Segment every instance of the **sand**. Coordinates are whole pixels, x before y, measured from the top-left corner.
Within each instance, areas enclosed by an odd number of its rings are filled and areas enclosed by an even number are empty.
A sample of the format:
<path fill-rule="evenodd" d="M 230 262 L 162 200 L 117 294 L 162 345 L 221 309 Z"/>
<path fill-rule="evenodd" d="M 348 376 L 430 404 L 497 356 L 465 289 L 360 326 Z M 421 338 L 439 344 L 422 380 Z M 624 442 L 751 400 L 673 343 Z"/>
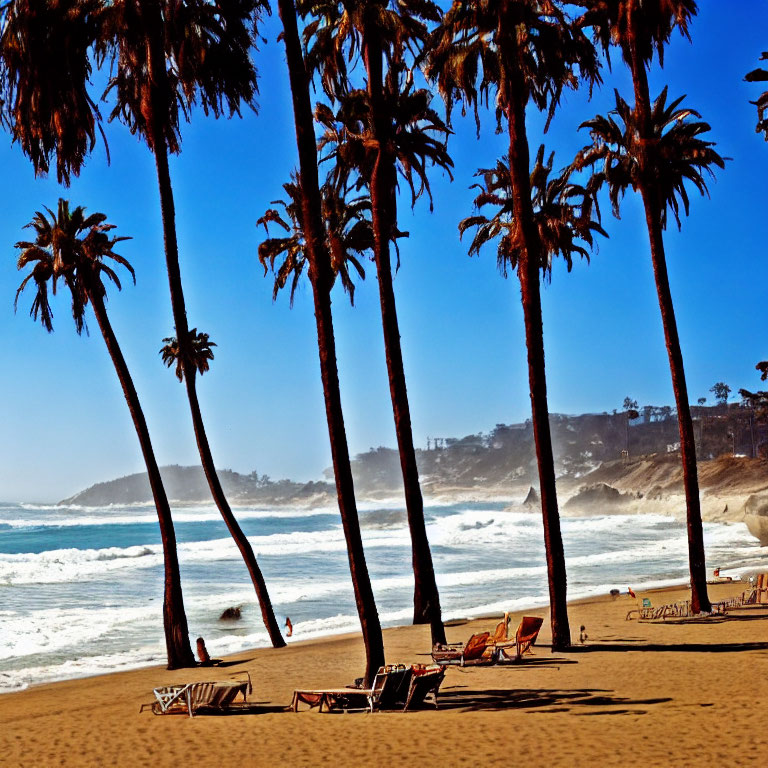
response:
<path fill-rule="evenodd" d="M 574 603 L 569 612 L 574 638 L 584 623 L 589 640 L 567 653 L 551 653 L 547 619 L 534 652 L 524 664 L 448 670 L 436 711 L 320 714 L 316 711 L 284 712 L 295 687 L 342 686 L 363 673 L 364 653 L 359 635 L 293 643 L 283 650 L 260 649 L 230 657 L 226 668 L 169 671 L 158 667 L 33 687 L 25 691 L 0 696 L 0 766 L 320 766 L 492 766 L 768 766 L 768 730 L 765 726 L 765 706 L 768 699 L 768 608 L 744 608 L 723 618 L 701 621 L 650 623 L 624 620 L 634 601 L 625 595 Z M 225 716 L 155 716 L 138 708 L 151 700 L 153 686 L 226 677 L 245 669 L 253 676 L 255 712 Z M 403 627 L 384 630 L 388 662 L 428 662 L 429 634 L 427 627 Z M 495 621 L 489 618 L 447 627 L 449 641 L 466 640 L 475 629 L 493 629 Z M 637 593 L 659 604 L 687 597 L 684 590 L 671 590 Z M 710 586 L 713 600 L 740 593 L 744 584 Z"/>

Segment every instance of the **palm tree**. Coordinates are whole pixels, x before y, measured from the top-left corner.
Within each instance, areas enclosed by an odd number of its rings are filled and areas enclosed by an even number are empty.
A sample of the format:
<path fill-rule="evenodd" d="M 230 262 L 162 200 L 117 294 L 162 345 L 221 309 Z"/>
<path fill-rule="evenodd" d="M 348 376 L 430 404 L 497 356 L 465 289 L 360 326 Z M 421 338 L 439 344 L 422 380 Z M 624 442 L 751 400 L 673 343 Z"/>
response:
<path fill-rule="evenodd" d="M 46 207 L 49 216 L 39 211 L 27 226 L 34 229 L 36 237 L 33 242 L 21 241 L 15 245 L 21 251 L 18 261 L 18 269 L 31 268 L 16 292 L 15 307 L 21 294 L 31 281 L 37 289 L 29 314 L 51 333 L 53 328 L 48 286 L 56 293 L 58 280 L 62 280 L 71 293 L 73 319 L 79 335 L 85 327 L 85 311 L 88 304 L 92 307 L 117 374 L 139 439 L 159 520 L 165 570 L 163 616 L 169 669 L 194 666 L 195 660 L 191 649 L 180 580 L 174 528 L 169 505 L 151 443 L 146 423 L 134 385 L 106 312 L 106 290 L 102 277 L 108 277 L 120 290 L 121 284 L 116 271 L 104 260 L 108 259 L 126 268 L 135 279 L 134 272 L 128 261 L 113 250 L 117 243 L 128 238 L 108 235 L 115 225 L 106 223 L 106 216 L 100 212 L 86 217 L 84 208 L 78 207 L 71 211 L 67 201 L 60 198 L 56 215 Z"/>
<path fill-rule="evenodd" d="M 764 91 L 753 104 L 757 107 L 758 119 L 756 126 L 756 132 L 762 132 L 768 141 L 768 120 L 765 115 L 768 113 L 768 91 Z M 758 68 L 748 73 L 745 77 L 746 82 L 764 82 L 768 81 L 768 71 L 762 68 Z M 762 52 L 760 59 L 762 61 L 768 60 L 768 52 Z"/>
<path fill-rule="evenodd" d="M 530 178 L 534 222 L 542 245 L 541 260 L 538 266 L 545 280 L 551 280 L 553 259 L 560 255 L 570 272 L 576 255 L 589 261 L 589 251 L 595 248 L 594 237 L 596 233 L 607 236 L 600 224 L 596 196 L 599 185 L 592 179 L 585 187 L 570 181 L 569 169 L 550 179 L 553 166 L 554 152 L 545 160 L 545 146 L 540 144 Z M 505 155 L 493 168 L 479 170 L 476 174 L 482 181 L 472 186 L 479 190 L 474 202 L 478 213 L 461 221 L 458 228 L 462 237 L 469 230 L 475 230 L 469 249 L 469 255 L 479 255 L 484 245 L 497 241 L 497 264 L 502 275 L 506 278 L 510 269 L 518 270 L 523 249 L 522 226 L 516 215 L 514 199 L 515 195 L 508 159 Z M 489 207 L 493 212 L 490 217 L 479 212 Z"/>
<path fill-rule="evenodd" d="M 553 116 L 564 87 L 576 87 L 580 77 L 594 84 L 598 79 L 598 67 L 595 49 L 585 35 L 571 24 L 556 2 L 533 0 L 490 0 L 480 3 L 456 0 L 432 35 L 426 50 L 426 75 L 436 82 L 449 110 L 456 101 L 472 108 L 479 130 L 479 108 L 493 93 L 498 130 L 506 120 L 509 143 L 507 164 L 514 217 L 518 227 L 519 249 L 516 265 L 520 282 L 525 326 L 533 426 L 539 474 L 549 586 L 553 650 L 561 650 L 570 645 L 565 564 L 556 493 L 555 472 L 548 413 L 539 272 L 547 252 L 535 221 L 530 175 L 530 160 L 525 114 L 529 103 Z"/>
<path fill-rule="evenodd" d="M 227 528 L 235 542 L 246 565 L 257 595 L 264 623 L 274 647 L 283 647 L 285 643 L 273 611 L 266 584 L 251 545 L 232 512 L 228 504 L 214 467 L 213 460 L 201 415 L 196 389 L 195 375 L 187 378 L 186 373 L 192 368 L 201 375 L 208 371 L 214 356 L 211 347 L 217 345 L 209 340 L 209 335 L 194 328 L 189 330 L 189 345 L 185 348 L 190 359 L 185 367 L 184 352 L 176 337 L 163 338 L 165 344 L 160 351 L 164 363 L 168 368 L 175 366 L 175 373 L 180 382 L 185 382 L 192 414 L 193 425 L 205 474 Z"/>
<path fill-rule="evenodd" d="M 639 418 L 638 403 L 639 402 L 628 396 L 623 400 L 623 407 L 625 414 L 625 429 L 626 433 L 625 450 L 626 458 L 629 458 L 629 422 Z"/>
<path fill-rule="evenodd" d="M 36 174 L 47 175 L 54 155 L 58 182 L 68 185 L 72 175 L 77 176 L 86 156 L 95 144 L 98 111 L 87 90 L 92 65 L 87 54 L 97 34 L 100 0 L 83 0 L 74 4 L 68 0 L 51 0 L 41 3 L 31 0 L 16 0 L 4 3 L 0 10 L 0 88 L 0 121 L 8 125 L 13 139 L 31 161 Z"/>
<path fill-rule="evenodd" d="M 261 0 L 239 0 L 230 3 L 187 0 L 172 3 L 165 0 L 118 0 L 103 7 L 100 35 L 95 44 L 99 62 L 110 59 L 112 74 L 105 96 L 111 92 L 116 100 L 109 119 L 119 119 L 146 142 L 154 155 L 158 179 L 166 261 L 176 336 L 176 357 L 186 389 L 199 453 L 211 494 L 246 563 L 257 594 L 264 622 L 274 648 L 286 645 L 276 621 L 266 586 L 248 541 L 236 522 L 217 475 L 198 401 L 196 389 L 197 361 L 195 346 L 199 341 L 189 331 L 181 277 L 175 222 L 175 208 L 167 154 L 180 152 L 180 115 L 188 118 L 191 108 L 198 102 L 207 115 L 239 114 L 241 103 L 255 108 L 256 72 L 249 55 L 257 17 L 265 7 Z"/>
<path fill-rule="evenodd" d="M 365 271 L 358 257 L 371 250 L 373 245 L 373 236 L 369 218 L 370 200 L 366 195 L 348 200 L 336 186 L 326 182 L 321 190 L 322 219 L 324 223 L 326 249 L 330 256 L 332 272 L 340 278 L 343 287 L 353 305 L 355 288 L 350 272 L 350 264 L 361 279 L 365 279 Z M 269 209 L 257 221 L 257 226 L 262 225 L 269 234 L 268 223 L 274 223 L 287 233 L 284 237 L 269 238 L 261 243 L 258 250 L 259 259 L 266 272 L 269 267 L 275 274 L 273 301 L 291 277 L 290 304 L 292 308 L 297 287 L 308 261 L 308 248 L 303 228 L 301 188 L 298 175 L 293 173 L 291 181 L 282 185 L 288 200 L 276 200 L 271 204 L 280 206 L 283 212 L 273 208 Z M 275 264 L 278 257 L 282 257 L 282 264 L 275 271 Z"/>
<path fill-rule="evenodd" d="M 642 196 L 650 242 L 651 256 L 677 408 L 686 503 L 692 606 L 695 612 L 711 610 L 706 584 L 705 560 L 694 436 L 682 355 L 667 270 L 663 239 L 669 208 L 680 228 L 680 202 L 687 215 L 690 202 L 684 185 L 687 179 L 702 195 L 707 192 L 704 173 L 712 174 L 712 166 L 723 167 L 723 160 L 712 147 L 712 143 L 698 137 L 710 129 L 706 123 L 688 119 L 701 116 L 693 109 L 677 109 L 682 99 L 666 104 L 667 88 L 651 103 L 646 71 L 655 51 L 663 65 L 663 52 L 676 26 L 685 37 L 689 37 L 688 26 L 697 9 L 695 0 L 581 0 L 588 8 L 578 23 L 593 28 L 596 38 L 608 54 L 611 43 L 617 45 L 632 75 L 635 103 L 633 109 L 616 93 L 615 117 L 598 117 L 584 124 L 592 131 L 594 143 L 576 163 L 583 166 L 602 161 L 614 211 L 618 213 L 620 196 L 630 186 Z"/>
<path fill-rule="evenodd" d="M 384 663 L 383 638 L 363 548 L 341 402 L 330 295 L 334 279 L 330 255 L 325 244 L 320 186 L 318 181 L 317 156 L 309 88 L 310 80 L 301 49 L 296 12 L 293 0 L 278 0 L 279 13 L 282 24 L 292 99 L 298 152 L 302 218 L 315 312 L 321 373 L 338 501 L 347 546 L 351 575 L 366 653 L 365 682 L 371 684 L 379 667 Z"/>
<path fill-rule="evenodd" d="M 410 186 L 413 203 L 422 191 L 429 190 L 426 161 L 448 170 L 452 163 L 440 139 L 449 132 L 435 112 L 428 107 L 431 96 L 425 89 L 414 89 L 411 72 L 403 82 L 406 54 L 419 48 L 427 38 L 427 21 L 438 22 L 442 15 L 438 6 L 428 0 L 371 1 L 355 0 L 309 0 L 300 4 L 302 11 L 315 17 L 305 32 L 310 68 L 319 71 L 327 96 L 362 121 L 362 134 L 345 131 L 340 141 L 352 139 L 358 146 L 353 163 L 342 167 L 341 174 L 346 180 L 353 169 L 359 174 L 358 185 L 363 184 L 370 190 L 374 239 L 373 251 L 377 272 L 387 368 L 412 546 L 414 581 L 414 623 L 430 623 L 433 643 L 445 641 L 437 584 L 424 520 L 423 499 L 419 482 L 392 277 L 389 243 L 397 227 L 396 187 L 398 165 Z M 357 52 L 363 59 L 367 83 L 365 92 L 350 89 L 348 69 Z M 337 147 L 336 160 L 349 160 L 352 153 Z M 421 181 L 419 191 L 414 188 L 413 171 Z"/>

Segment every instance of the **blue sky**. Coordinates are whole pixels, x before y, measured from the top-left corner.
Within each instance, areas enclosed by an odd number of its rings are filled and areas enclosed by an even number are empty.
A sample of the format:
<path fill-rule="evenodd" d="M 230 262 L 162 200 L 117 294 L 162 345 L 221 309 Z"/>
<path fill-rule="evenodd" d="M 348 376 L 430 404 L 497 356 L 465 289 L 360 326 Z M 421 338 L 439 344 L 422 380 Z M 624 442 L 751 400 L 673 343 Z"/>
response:
<path fill-rule="evenodd" d="M 30 164 L 6 136 L 0 143 L 5 182 L 0 218 L 4 258 L 0 260 L 0 317 L 6 341 L 0 391 L 0 500 L 55 501 L 98 481 L 144 470 L 129 414 L 95 320 L 89 337 L 76 337 L 64 294 L 56 298 L 53 335 L 27 317 L 32 294 L 24 295 L 14 316 L 13 297 L 21 276 L 16 272 L 14 242 L 27 236 L 22 228 L 42 205 L 54 207 L 59 196 L 108 215 L 117 233 L 134 237 L 118 250 L 134 264 L 138 283 L 110 293 L 108 311 L 139 391 L 160 464 L 199 464 L 184 390 L 159 359 L 161 339 L 173 332 L 164 257 L 154 162 L 151 153 L 120 124 L 106 125 L 111 166 L 100 143 L 80 176 L 67 191 L 50 179 L 35 179 Z M 291 310 L 286 294 L 271 302 L 272 277 L 264 277 L 255 252 L 263 236 L 254 223 L 281 189 L 296 161 L 292 116 L 278 20 L 272 17 L 261 28 L 267 41 L 255 56 L 260 72 L 260 112 L 239 119 L 214 121 L 197 112 L 183 129 L 182 155 L 172 159 L 181 263 L 190 324 L 206 331 L 218 345 L 211 371 L 199 382 L 199 395 L 218 467 L 259 472 L 276 478 L 317 479 L 330 464 L 310 289 L 303 285 Z M 704 0 L 692 27 L 692 44 L 675 34 L 661 71 L 655 63 L 649 79 L 653 96 L 668 82 L 671 98 L 680 95 L 709 122 L 720 154 L 733 158 L 710 186 L 711 199 L 693 197 L 691 216 L 666 234 L 667 255 L 691 398 L 713 398 L 708 388 L 721 379 L 735 389 L 761 387 L 754 365 L 768 354 L 764 333 L 768 288 L 766 195 L 767 145 L 754 130 L 759 85 L 742 82 L 766 45 L 768 7 L 753 5 L 747 25 L 743 14 L 723 13 L 724 5 Z M 401 244 L 402 265 L 395 284 L 416 443 L 424 447 L 428 436 L 457 436 L 523 420 L 530 416 L 522 316 L 517 279 L 498 275 L 494 248 L 471 259 L 457 235 L 456 222 L 472 212 L 472 174 L 505 152 L 505 136 L 495 136 L 492 116 L 485 113 L 479 141 L 472 120 L 456 113 L 450 149 L 456 165 L 453 184 L 439 172 L 433 173 L 434 213 L 423 200 L 412 213 L 403 197 L 400 226 L 411 233 Z M 628 194 L 618 222 L 602 199 L 603 223 L 611 238 L 601 242 L 589 265 L 578 262 L 570 274 L 559 263 L 542 295 L 550 409 L 563 414 L 617 409 L 628 394 L 643 404 L 672 404 L 673 397 L 641 206 Z M 383 350 L 375 273 L 371 263 L 352 309 L 340 289 L 333 294 L 338 354 L 347 431 L 352 454 L 395 442 Z M 556 152 L 555 167 L 564 166 L 589 137 L 577 125 L 612 106 L 614 86 L 628 98 L 632 88 L 619 59 L 590 103 L 585 92 L 567 94 L 547 136 L 540 115 L 528 115 L 532 154 L 541 141 Z"/>

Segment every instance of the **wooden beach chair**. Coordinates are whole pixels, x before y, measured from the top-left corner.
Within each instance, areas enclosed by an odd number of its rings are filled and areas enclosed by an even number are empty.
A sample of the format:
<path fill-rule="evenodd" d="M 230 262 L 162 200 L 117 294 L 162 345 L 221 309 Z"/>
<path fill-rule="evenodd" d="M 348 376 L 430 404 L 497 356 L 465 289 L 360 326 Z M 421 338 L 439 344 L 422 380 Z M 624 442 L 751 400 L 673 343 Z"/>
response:
<path fill-rule="evenodd" d="M 508 627 L 510 619 L 510 613 L 505 613 L 502 621 L 497 626 L 494 632 L 489 639 L 489 643 L 500 643 L 508 640 Z"/>
<path fill-rule="evenodd" d="M 490 632 L 474 633 L 465 644 L 434 644 L 431 655 L 434 661 L 440 665 L 453 665 L 464 666 L 471 664 L 493 663 L 495 659 L 495 653 L 489 658 L 483 656 L 490 645 L 495 652 L 496 645 L 490 641 Z"/>
<path fill-rule="evenodd" d="M 437 664 L 429 667 L 421 668 L 414 667 L 403 711 L 407 711 L 423 706 L 429 697 L 436 710 L 438 709 L 437 694 L 445 676 L 446 669 Z"/>
<path fill-rule="evenodd" d="M 639 601 L 637 607 L 630 610 L 626 616 L 626 620 L 630 620 L 634 618 L 633 614 L 637 614 L 637 618 L 646 620 L 661 617 L 656 615 L 660 609 L 653 606 L 649 598 L 646 597 Z"/>
<path fill-rule="evenodd" d="M 515 639 L 516 645 L 516 656 L 517 660 L 521 660 L 523 655 L 528 654 L 533 654 L 532 648 L 535 644 L 537 638 L 541 627 L 543 623 L 543 619 L 539 617 L 524 616 L 517 630 Z"/>
<path fill-rule="evenodd" d="M 370 688 L 350 686 L 332 689 L 295 690 L 290 707 L 292 711 L 297 712 L 300 703 L 308 704 L 310 708 L 317 707 L 319 712 L 341 709 L 348 711 L 356 709 L 373 712 L 377 709 L 391 709 L 404 702 L 407 697 L 412 673 L 412 669 L 403 665 L 394 665 L 387 667 L 380 667 Z"/>
<path fill-rule="evenodd" d="M 763 605 L 768 604 L 768 573 L 761 573 L 749 578 L 751 583 L 754 577 L 754 583 L 746 590 L 742 593 L 740 602 L 742 606 Z"/>
<path fill-rule="evenodd" d="M 207 709 L 220 711 L 231 708 L 236 697 L 241 693 L 243 703 L 247 703 L 247 695 L 252 692 L 252 686 L 249 674 L 248 679 L 244 681 L 235 680 L 211 682 L 205 681 L 154 688 L 155 701 L 148 704 L 141 704 L 140 713 L 147 707 L 151 707 L 152 712 L 157 715 L 166 714 L 181 714 L 185 713 L 192 717 L 199 711 Z"/>
<path fill-rule="evenodd" d="M 521 621 L 517 629 L 515 636 L 515 640 L 502 643 L 497 645 L 498 652 L 497 661 L 511 661 L 520 662 L 525 654 L 533 655 L 531 648 L 534 645 L 543 622 L 542 618 L 538 617 L 524 616 Z M 507 653 L 507 649 L 513 646 L 517 649 L 514 659 L 511 659 Z"/>

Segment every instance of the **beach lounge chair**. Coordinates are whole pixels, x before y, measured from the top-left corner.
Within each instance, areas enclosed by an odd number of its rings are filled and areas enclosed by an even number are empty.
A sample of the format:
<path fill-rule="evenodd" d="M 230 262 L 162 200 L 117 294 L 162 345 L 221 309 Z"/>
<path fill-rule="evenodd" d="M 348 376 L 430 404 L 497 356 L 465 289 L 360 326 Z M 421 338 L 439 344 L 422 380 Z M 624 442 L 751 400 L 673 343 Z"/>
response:
<path fill-rule="evenodd" d="M 355 709 L 366 709 L 372 713 L 377 709 L 390 709 L 402 704 L 407 698 L 413 669 L 402 664 L 379 668 L 371 688 L 350 686 L 332 689 L 295 690 L 290 708 L 296 712 L 300 703 L 306 703 L 311 708 L 317 706 L 320 712 L 341 709 L 348 711 Z"/>
<path fill-rule="evenodd" d="M 147 707 L 151 707 L 152 712 L 157 715 L 163 714 L 186 713 L 192 718 L 199 710 L 208 709 L 221 711 L 232 707 L 235 698 L 241 693 L 243 702 L 247 702 L 247 695 L 253 690 L 249 674 L 248 679 L 244 681 L 233 680 L 210 682 L 201 682 L 159 687 L 154 689 L 155 701 L 150 704 L 141 704 L 140 712 Z"/>
<path fill-rule="evenodd" d="M 490 632 L 473 634 L 465 644 L 434 644 L 431 656 L 436 663 L 442 665 L 450 664 L 464 666 L 471 664 L 493 663 L 495 659 L 495 652 L 489 659 L 486 653 L 489 645 L 495 650 L 496 645 L 490 641 Z"/>
<path fill-rule="evenodd" d="M 637 614 L 638 619 L 647 619 L 659 618 L 659 609 L 653 607 L 650 599 L 646 597 L 647 598 L 642 598 L 642 601 L 638 603 L 638 607 L 630 610 L 626 616 L 626 620 L 630 620 L 634 618 L 633 614 Z"/>
<path fill-rule="evenodd" d="M 541 627 L 543 623 L 543 619 L 539 617 L 524 616 L 516 632 L 516 656 L 517 660 L 521 659 L 523 655 L 534 653 L 531 649 L 535 644 Z"/>
<path fill-rule="evenodd" d="M 535 644 L 538 634 L 543 623 L 543 619 L 539 617 L 524 616 L 521 621 L 517 629 L 514 641 L 508 641 L 504 643 L 497 644 L 498 653 L 497 658 L 498 661 L 513 661 L 518 662 L 522 660 L 523 655 L 533 653 L 531 647 Z M 516 651 L 514 659 L 510 659 L 506 651 L 510 647 L 515 646 Z"/>
<path fill-rule="evenodd" d="M 437 694 L 445 675 L 446 668 L 436 665 L 425 668 L 414 668 L 403 710 L 407 711 L 421 707 L 429 697 L 435 708 L 438 709 Z"/>
<path fill-rule="evenodd" d="M 505 613 L 502 621 L 497 626 L 494 632 L 489 639 L 489 643 L 500 643 L 508 640 L 508 628 L 510 617 L 510 613 Z"/>

